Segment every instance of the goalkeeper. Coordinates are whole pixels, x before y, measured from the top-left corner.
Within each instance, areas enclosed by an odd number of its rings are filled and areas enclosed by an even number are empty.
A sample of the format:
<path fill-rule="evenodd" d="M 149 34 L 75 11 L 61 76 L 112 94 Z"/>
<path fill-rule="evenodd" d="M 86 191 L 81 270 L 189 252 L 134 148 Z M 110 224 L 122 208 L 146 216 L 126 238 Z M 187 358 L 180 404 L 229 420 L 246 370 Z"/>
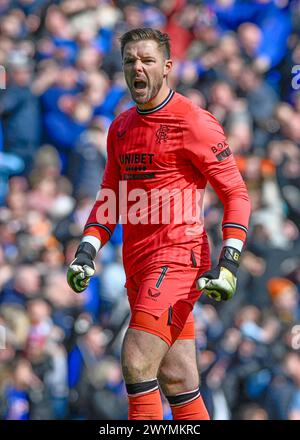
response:
<path fill-rule="evenodd" d="M 131 312 L 131 318 L 124 338 L 122 350 L 122 369 L 128 395 L 128 419 L 162 419 L 163 412 L 159 386 L 168 400 L 175 420 L 188 419 L 202 420 L 210 418 L 199 391 L 199 372 L 197 368 L 193 308 L 201 292 L 218 301 L 230 300 L 236 291 L 236 279 L 240 256 L 246 236 L 250 209 L 247 191 L 221 127 L 213 116 L 170 88 L 168 84 L 168 76 L 172 68 L 168 35 L 151 28 L 130 30 L 121 37 L 121 53 L 126 83 L 136 106 L 120 114 L 110 126 L 107 142 L 107 163 L 100 192 L 85 226 L 83 237 L 67 275 L 69 284 L 75 292 L 80 293 L 86 288 L 95 271 L 94 261 L 97 253 L 110 238 L 120 214 L 123 222 L 123 259 L 126 276 L 126 285 Z M 199 205 L 203 211 L 201 200 L 208 181 L 224 205 L 223 227 L 223 246 L 217 267 L 211 268 L 208 241 L 201 215 L 192 215 Z M 183 195 L 182 199 L 169 198 L 169 217 L 165 216 L 166 199 L 162 195 L 174 193 Z M 180 212 L 184 215 L 177 221 Z"/>

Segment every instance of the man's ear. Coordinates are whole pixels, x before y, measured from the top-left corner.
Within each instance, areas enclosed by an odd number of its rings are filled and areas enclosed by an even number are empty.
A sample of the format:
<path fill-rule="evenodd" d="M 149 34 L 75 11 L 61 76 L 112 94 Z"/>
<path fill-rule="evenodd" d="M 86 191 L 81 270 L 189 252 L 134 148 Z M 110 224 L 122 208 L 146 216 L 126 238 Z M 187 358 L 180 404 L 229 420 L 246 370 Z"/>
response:
<path fill-rule="evenodd" d="M 173 62 L 171 59 L 167 59 L 169 60 L 165 60 L 164 71 L 164 75 L 162 76 L 166 77 L 168 75 L 172 68 Z"/>

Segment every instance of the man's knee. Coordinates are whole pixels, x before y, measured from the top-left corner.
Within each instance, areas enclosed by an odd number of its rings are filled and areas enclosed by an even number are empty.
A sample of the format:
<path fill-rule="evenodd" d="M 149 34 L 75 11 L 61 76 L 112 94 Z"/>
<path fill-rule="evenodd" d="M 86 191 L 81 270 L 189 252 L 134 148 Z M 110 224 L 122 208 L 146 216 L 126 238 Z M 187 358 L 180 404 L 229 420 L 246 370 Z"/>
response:
<path fill-rule="evenodd" d="M 191 367 L 193 368 L 188 368 L 188 364 L 186 368 L 175 368 L 164 366 L 160 366 L 158 373 L 158 380 L 161 387 L 165 395 L 171 395 L 195 389 L 199 386 L 199 374 L 196 366 Z"/>
<path fill-rule="evenodd" d="M 143 380 L 149 376 L 151 369 L 151 365 L 149 365 L 149 360 L 144 359 L 144 358 L 137 355 L 133 356 L 126 356 L 126 354 L 123 354 L 122 359 L 122 368 L 124 379 L 126 383 L 134 383 Z"/>
<path fill-rule="evenodd" d="M 171 395 L 196 389 L 199 385 L 199 373 L 196 360 L 194 341 L 178 340 L 171 348 L 161 363 L 157 376 L 161 387 L 165 395 Z"/>
<path fill-rule="evenodd" d="M 160 362 L 168 348 L 167 344 L 156 336 L 148 333 L 132 329 L 129 328 L 125 336 L 122 349 L 122 365 L 123 375 L 126 383 L 135 383 L 156 377 Z"/>
<path fill-rule="evenodd" d="M 166 365 L 162 365 L 159 367 L 158 374 L 158 378 L 159 382 L 162 386 L 167 385 L 174 385 L 182 383 L 184 379 L 184 372 L 174 368 L 170 368 L 170 366 Z"/>

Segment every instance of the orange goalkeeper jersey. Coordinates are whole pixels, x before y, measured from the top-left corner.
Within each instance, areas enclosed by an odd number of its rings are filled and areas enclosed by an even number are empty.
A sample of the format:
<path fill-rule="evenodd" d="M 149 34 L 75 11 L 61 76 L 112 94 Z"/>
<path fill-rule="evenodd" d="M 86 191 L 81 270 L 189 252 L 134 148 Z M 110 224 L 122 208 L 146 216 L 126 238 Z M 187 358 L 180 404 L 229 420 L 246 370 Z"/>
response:
<path fill-rule="evenodd" d="M 203 223 L 202 206 L 204 189 L 209 181 L 224 205 L 224 214 L 222 224 L 224 239 L 231 238 L 245 240 L 250 210 L 249 200 L 246 188 L 226 140 L 222 127 L 210 113 L 196 106 L 187 98 L 171 90 L 168 96 L 157 108 L 149 110 L 141 110 L 136 107 L 130 109 L 119 115 L 110 126 L 107 144 L 108 157 L 102 184 L 96 201 L 85 226 L 84 235 L 92 235 L 101 240 L 102 246 L 109 239 L 120 216 L 123 227 L 123 258 L 125 270 L 128 277 L 149 265 L 173 262 L 184 265 L 190 264 L 192 255 L 198 266 L 207 265 L 208 253 L 203 251 L 207 238 Z"/>

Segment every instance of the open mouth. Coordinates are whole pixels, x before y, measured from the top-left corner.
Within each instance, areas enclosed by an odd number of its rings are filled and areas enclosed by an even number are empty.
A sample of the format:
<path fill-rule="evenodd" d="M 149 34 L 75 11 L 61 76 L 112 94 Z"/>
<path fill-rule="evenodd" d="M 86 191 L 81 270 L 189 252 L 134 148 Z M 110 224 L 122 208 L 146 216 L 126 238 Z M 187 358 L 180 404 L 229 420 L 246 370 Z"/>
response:
<path fill-rule="evenodd" d="M 133 84 L 133 85 L 136 90 L 141 90 L 145 89 L 147 85 L 146 81 L 142 80 L 135 80 Z"/>

